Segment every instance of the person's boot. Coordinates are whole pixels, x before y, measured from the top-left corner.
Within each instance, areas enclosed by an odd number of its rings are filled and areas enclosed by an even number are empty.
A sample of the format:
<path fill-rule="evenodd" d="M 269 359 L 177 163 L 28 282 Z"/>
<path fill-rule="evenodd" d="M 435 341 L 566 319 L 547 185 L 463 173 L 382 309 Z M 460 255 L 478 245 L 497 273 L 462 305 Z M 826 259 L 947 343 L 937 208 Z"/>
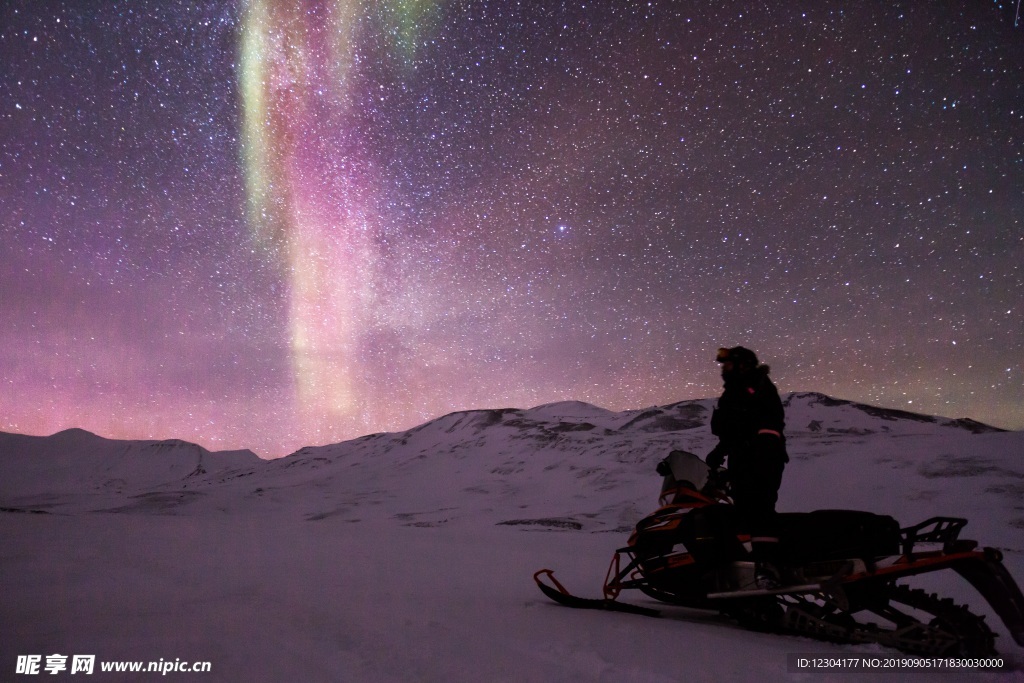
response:
<path fill-rule="evenodd" d="M 782 583 L 779 571 L 774 565 L 766 562 L 755 562 L 755 576 L 754 583 L 757 588 L 763 590 L 773 590 L 782 587 Z"/>
<path fill-rule="evenodd" d="M 763 590 L 773 590 L 784 586 L 783 574 L 778 561 L 779 552 L 777 539 L 759 539 L 752 543 L 752 553 L 755 565 L 755 576 L 754 583 L 757 588 Z"/>

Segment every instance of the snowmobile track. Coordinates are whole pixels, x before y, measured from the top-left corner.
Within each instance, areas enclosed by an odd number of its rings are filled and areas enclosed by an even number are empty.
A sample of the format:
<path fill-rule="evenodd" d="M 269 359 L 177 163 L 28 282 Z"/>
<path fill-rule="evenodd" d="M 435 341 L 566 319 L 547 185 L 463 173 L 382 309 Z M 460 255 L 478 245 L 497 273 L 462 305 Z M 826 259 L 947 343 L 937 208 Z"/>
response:
<path fill-rule="evenodd" d="M 892 622 L 893 628 L 884 628 L 874 623 L 859 623 L 851 613 L 830 602 L 818 603 L 805 598 L 789 599 L 780 631 L 829 641 L 853 643 L 875 643 L 910 653 L 935 656 L 958 656 L 983 657 L 995 654 L 995 636 L 982 617 L 971 613 L 966 606 L 955 604 L 952 599 L 945 598 L 903 585 L 891 584 L 864 610 Z M 906 607 L 927 615 L 927 623 L 906 612 Z"/>

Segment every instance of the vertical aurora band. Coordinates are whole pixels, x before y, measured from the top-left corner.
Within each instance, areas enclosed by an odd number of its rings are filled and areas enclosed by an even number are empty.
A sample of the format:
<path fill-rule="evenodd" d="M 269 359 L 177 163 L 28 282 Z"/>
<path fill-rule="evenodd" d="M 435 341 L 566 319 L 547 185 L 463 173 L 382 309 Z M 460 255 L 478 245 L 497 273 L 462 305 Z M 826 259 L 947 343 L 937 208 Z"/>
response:
<path fill-rule="evenodd" d="M 238 79 L 243 105 L 243 157 L 246 177 L 247 219 L 256 241 L 278 264 L 289 286 L 289 333 L 297 406 L 302 433 L 320 441 L 352 437 L 372 425 L 374 385 L 360 373 L 360 339 L 374 326 L 379 268 L 375 236 L 380 234 L 380 198 L 366 136 L 360 129 L 360 90 L 364 86 L 358 58 L 361 38 L 385 35 L 398 63 L 410 61 L 432 6 L 426 2 L 379 3 L 356 0 L 244 0 Z"/>

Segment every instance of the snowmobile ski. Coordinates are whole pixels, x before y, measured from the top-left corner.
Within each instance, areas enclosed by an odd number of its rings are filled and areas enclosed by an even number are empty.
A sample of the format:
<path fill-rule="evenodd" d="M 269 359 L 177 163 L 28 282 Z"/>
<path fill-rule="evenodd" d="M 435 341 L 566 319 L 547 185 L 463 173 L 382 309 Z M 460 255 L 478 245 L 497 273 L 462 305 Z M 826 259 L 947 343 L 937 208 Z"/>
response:
<path fill-rule="evenodd" d="M 553 575 L 552 571 L 548 569 L 542 569 L 534 574 L 534 580 L 545 595 L 554 601 L 565 606 L 581 609 L 591 609 L 621 612 L 653 617 L 658 617 L 662 614 L 658 610 L 607 599 L 582 598 L 569 593 Z M 548 585 L 541 579 L 541 575 L 546 575 L 554 587 Z"/>

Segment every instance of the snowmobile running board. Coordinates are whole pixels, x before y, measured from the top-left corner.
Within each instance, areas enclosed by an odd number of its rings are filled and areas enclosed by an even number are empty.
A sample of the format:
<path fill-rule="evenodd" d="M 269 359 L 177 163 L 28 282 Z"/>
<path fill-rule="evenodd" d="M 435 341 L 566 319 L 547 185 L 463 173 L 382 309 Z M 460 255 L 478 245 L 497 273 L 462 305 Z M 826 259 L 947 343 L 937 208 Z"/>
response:
<path fill-rule="evenodd" d="M 847 562 L 841 569 L 832 576 L 822 581 L 796 585 L 782 585 L 768 589 L 762 589 L 756 588 L 710 593 L 705 597 L 712 600 L 719 599 L 741 598 L 751 596 L 758 596 L 817 593 L 839 604 L 849 607 L 841 586 L 842 580 L 854 571 L 854 566 L 853 562 Z"/>
<path fill-rule="evenodd" d="M 534 573 L 534 580 L 545 595 L 554 601 L 565 606 L 581 609 L 592 609 L 630 613 L 654 617 L 661 616 L 661 612 L 655 609 L 624 603 L 608 598 L 600 599 L 579 597 L 570 593 L 553 575 L 553 570 L 543 569 Z M 782 586 L 774 589 L 755 589 L 714 593 L 708 594 L 706 599 L 734 599 L 776 595 L 818 593 L 827 596 L 831 594 L 826 583 L 812 583 L 803 585 Z M 544 574 L 554 586 L 549 586 L 540 578 Z"/>
<path fill-rule="evenodd" d="M 541 591 L 552 600 L 565 606 L 582 609 L 593 609 L 629 613 L 652 617 L 660 617 L 662 613 L 658 610 L 619 602 L 609 599 L 594 599 L 582 598 L 571 594 L 554 578 L 552 569 L 541 569 L 534 574 L 534 579 Z M 545 574 L 554 586 L 553 588 L 540 579 Z"/>
<path fill-rule="evenodd" d="M 730 591 L 712 593 L 708 593 L 706 597 L 713 600 L 719 599 L 742 598 L 756 596 L 781 595 L 795 593 L 803 594 L 810 593 L 828 593 L 823 583 L 809 583 L 811 584 L 781 586 L 769 589 L 762 589 L 758 588 L 746 590 Z"/>

